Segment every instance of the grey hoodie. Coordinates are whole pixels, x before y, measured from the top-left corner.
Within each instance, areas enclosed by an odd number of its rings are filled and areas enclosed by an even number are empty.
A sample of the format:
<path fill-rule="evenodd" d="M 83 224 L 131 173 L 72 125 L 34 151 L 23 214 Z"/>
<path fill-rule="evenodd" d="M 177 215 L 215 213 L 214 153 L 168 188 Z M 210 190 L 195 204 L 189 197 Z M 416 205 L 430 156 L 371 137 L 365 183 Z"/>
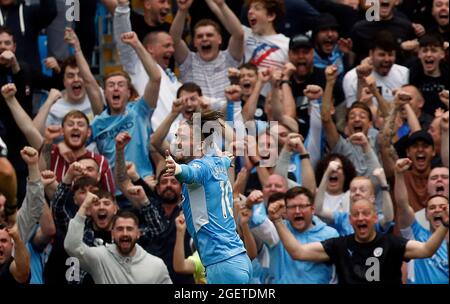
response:
<path fill-rule="evenodd" d="M 83 234 L 86 217 L 78 214 L 69 222 L 68 231 L 63 245 L 70 256 L 78 258 L 81 268 L 90 273 L 96 284 L 172 284 L 167 268 L 163 260 L 148 253 L 140 246 L 136 244 L 136 252 L 134 256 L 130 257 L 124 257 L 119 253 L 115 244 L 107 244 L 106 246 L 90 247 L 83 243 Z"/>

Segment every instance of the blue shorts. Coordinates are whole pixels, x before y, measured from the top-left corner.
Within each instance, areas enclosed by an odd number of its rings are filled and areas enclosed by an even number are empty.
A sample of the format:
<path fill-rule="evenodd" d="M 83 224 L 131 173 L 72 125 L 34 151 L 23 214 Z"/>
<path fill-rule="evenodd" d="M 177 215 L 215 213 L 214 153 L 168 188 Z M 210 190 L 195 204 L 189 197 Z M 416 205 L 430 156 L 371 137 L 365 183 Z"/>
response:
<path fill-rule="evenodd" d="M 252 276 L 252 265 L 250 260 L 246 252 L 244 252 L 226 260 L 210 265 L 206 267 L 206 278 L 208 284 L 248 284 Z"/>

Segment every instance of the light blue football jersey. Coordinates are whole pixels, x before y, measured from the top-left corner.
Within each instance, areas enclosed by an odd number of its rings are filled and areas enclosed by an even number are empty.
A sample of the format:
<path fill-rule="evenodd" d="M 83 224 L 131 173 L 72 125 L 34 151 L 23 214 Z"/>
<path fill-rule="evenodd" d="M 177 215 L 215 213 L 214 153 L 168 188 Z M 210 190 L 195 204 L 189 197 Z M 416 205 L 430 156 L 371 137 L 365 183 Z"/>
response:
<path fill-rule="evenodd" d="M 197 247 L 202 261 L 205 267 L 228 259 L 241 253 L 246 251 L 242 242 L 236 231 L 236 226 L 233 214 L 233 205 L 232 188 L 228 178 L 227 171 L 230 166 L 231 161 L 228 157 L 208 156 L 204 156 L 203 158 L 194 160 L 187 165 L 181 165 L 182 172 L 176 176 L 179 181 L 183 183 L 183 198 L 182 205 L 187 225 L 187 229 L 194 241 Z"/>

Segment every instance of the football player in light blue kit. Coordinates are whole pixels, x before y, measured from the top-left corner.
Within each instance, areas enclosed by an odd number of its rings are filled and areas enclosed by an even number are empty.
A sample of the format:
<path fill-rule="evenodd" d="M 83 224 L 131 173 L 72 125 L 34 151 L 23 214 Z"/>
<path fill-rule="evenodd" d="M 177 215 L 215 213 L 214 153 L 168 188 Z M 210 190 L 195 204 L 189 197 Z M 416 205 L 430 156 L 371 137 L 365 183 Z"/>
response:
<path fill-rule="evenodd" d="M 187 224 L 187 228 L 197 247 L 203 264 L 206 269 L 207 281 L 211 284 L 248 284 L 252 274 L 252 266 L 242 241 L 236 231 L 236 226 L 233 214 L 232 188 L 227 173 L 232 161 L 230 156 L 206 155 L 205 135 L 201 133 L 201 142 L 195 146 L 193 130 L 203 130 L 203 126 L 206 122 L 219 121 L 222 128 L 224 124 L 221 118 L 221 112 L 211 112 L 201 113 L 201 126 L 193 126 L 192 120 L 182 123 L 177 132 L 175 158 L 184 164 L 178 165 L 166 150 L 166 175 L 175 175 L 178 180 L 183 183 L 183 200 L 182 205 Z M 212 135 L 206 139 L 214 137 Z"/>

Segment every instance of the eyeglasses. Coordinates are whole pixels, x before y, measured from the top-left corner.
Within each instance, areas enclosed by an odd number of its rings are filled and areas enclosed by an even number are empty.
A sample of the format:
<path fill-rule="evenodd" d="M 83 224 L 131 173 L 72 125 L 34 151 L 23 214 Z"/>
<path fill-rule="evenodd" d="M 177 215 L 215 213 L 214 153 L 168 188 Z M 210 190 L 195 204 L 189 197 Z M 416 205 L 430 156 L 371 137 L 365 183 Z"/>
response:
<path fill-rule="evenodd" d="M 286 209 L 289 210 L 297 210 L 298 207 L 300 210 L 304 210 L 309 207 L 313 205 L 311 204 L 307 204 L 305 205 L 294 205 L 286 206 Z"/>

